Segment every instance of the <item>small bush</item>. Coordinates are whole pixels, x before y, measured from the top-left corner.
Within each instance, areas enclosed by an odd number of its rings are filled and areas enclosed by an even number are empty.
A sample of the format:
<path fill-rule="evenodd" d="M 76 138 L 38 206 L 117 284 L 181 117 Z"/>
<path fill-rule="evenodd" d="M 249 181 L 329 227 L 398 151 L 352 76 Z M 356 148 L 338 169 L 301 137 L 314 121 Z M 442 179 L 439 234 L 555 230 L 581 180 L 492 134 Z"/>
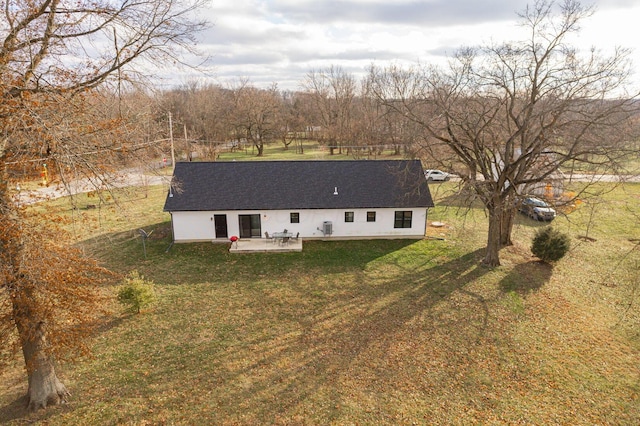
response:
<path fill-rule="evenodd" d="M 148 281 L 136 271 L 132 271 L 127 278 L 124 279 L 123 285 L 119 288 L 117 297 L 119 302 L 124 306 L 127 311 L 135 313 L 140 313 L 141 309 L 145 308 L 154 303 L 156 299 L 154 287 L 154 283 L 152 281 Z"/>
<path fill-rule="evenodd" d="M 568 236 L 550 227 L 546 227 L 537 231 L 536 235 L 534 236 L 531 248 L 532 253 L 543 261 L 546 262 L 553 262 L 558 260 L 565 256 L 570 247 L 570 240 Z"/>

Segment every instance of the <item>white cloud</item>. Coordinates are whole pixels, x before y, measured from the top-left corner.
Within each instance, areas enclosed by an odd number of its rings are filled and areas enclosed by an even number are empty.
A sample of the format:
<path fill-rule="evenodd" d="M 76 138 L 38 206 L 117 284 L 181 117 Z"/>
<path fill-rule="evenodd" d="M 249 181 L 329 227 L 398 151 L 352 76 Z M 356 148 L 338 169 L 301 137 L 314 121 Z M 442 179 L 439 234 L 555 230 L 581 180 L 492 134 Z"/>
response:
<path fill-rule="evenodd" d="M 460 47 L 484 43 L 505 41 L 517 38 L 516 13 L 526 6 L 527 0 L 397 0 L 392 2 L 379 0 L 236 0 L 222 4 L 222 0 L 218 0 L 208 12 L 214 25 L 202 38 L 201 48 L 212 56 L 211 69 L 221 83 L 248 76 L 256 85 L 268 85 L 277 81 L 282 88 L 297 89 L 308 71 L 337 64 L 346 70 L 363 73 L 372 62 L 383 65 L 389 62 L 411 63 L 420 62 L 443 62 L 446 54 L 450 56 Z M 635 0 L 600 0 L 596 14 L 583 23 L 583 32 L 574 42 L 586 49 L 593 45 L 599 47 L 606 53 L 616 45 L 635 47 L 634 60 L 636 67 L 640 67 L 640 41 L 635 35 L 640 8 Z"/>

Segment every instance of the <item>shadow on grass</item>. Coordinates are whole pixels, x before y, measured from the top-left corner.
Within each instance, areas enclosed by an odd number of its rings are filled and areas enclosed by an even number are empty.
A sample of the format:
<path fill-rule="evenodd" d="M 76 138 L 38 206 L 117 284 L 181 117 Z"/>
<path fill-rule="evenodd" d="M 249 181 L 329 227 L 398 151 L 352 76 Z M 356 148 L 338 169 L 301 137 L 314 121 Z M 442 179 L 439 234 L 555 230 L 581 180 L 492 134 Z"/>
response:
<path fill-rule="evenodd" d="M 4 424 L 14 420 L 24 418 L 28 415 L 27 406 L 27 399 L 26 395 L 22 395 L 11 402 L 0 408 L 0 424 Z"/>
<path fill-rule="evenodd" d="M 552 273 L 552 266 L 540 261 L 528 261 L 530 262 L 516 264 L 509 274 L 501 280 L 499 286 L 502 291 L 506 293 L 514 291 L 524 297 L 531 292 L 538 290 L 551 279 Z"/>
<path fill-rule="evenodd" d="M 62 413 L 73 412 L 73 404 L 59 404 L 35 411 L 29 411 L 27 405 L 27 395 L 22 395 L 12 402 L 0 408 L 0 424 L 5 424 L 13 421 L 19 424 L 46 424 L 48 419 L 54 418 Z"/>
<path fill-rule="evenodd" d="M 64 416 L 74 411 L 77 406 L 73 399 L 74 397 L 78 398 L 77 394 L 71 396 L 69 402 L 62 403 L 55 405 L 49 405 L 47 408 L 30 411 L 27 406 L 27 398 L 25 394 L 8 406 L 5 414 L 5 407 L 0 408 L 0 424 L 11 423 L 20 425 L 24 424 L 47 425 L 52 420 L 55 425 L 60 416 Z"/>
<path fill-rule="evenodd" d="M 189 294 L 188 287 L 176 289 L 174 303 L 165 306 L 164 318 L 176 318 L 177 324 L 164 324 L 166 335 L 160 340 L 151 339 L 146 343 L 149 352 L 126 352 L 129 364 L 140 358 L 152 372 L 139 378 L 134 389 L 128 390 L 128 384 L 105 390 L 123 397 L 142 388 L 153 387 L 155 395 L 175 396 L 174 406 L 182 404 L 175 390 L 187 382 L 199 389 L 214 389 L 213 394 L 195 404 L 203 422 L 278 423 L 282 416 L 314 407 L 321 411 L 311 418 L 324 422 L 340 421 L 340 413 L 331 408 L 343 404 L 345 396 L 340 383 L 343 378 L 370 368 L 383 376 L 385 354 L 396 345 L 399 333 L 403 333 L 416 321 L 426 321 L 424 327 L 439 327 L 433 322 L 435 306 L 450 306 L 447 301 L 455 294 L 473 308 L 458 308 L 452 323 L 463 322 L 456 332 L 462 336 L 450 347 L 451 353 L 467 357 L 486 331 L 489 309 L 484 296 L 467 287 L 492 270 L 481 266 L 484 248 L 463 254 L 451 253 L 444 243 L 422 240 L 384 240 L 328 242 L 309 241 L 301 253 L 261 253 L 238 256 L 228 253 L 228 245 L 205 243 L 176 245 L 167 253 L 167 239 L 147 241 L 147 260 L 143 256 L 139 239 L 114 237 L 108 266 L 119 270 L 136 269 L 160 285 L 194 285 L 198 292 L 196 296 Z M 364 360 L 373 354 L 375 360 L 371 368 Z M 205 329 L 194 325 L 207 322 Z M 145 327 L 136 332 L 145 336 Z M 457 325 L 446 325 L 454 331 Z"/>
<path fill-rule="evenodd" d="M 533 219 L 526 215 L 520 212 L 516 212 L 515 221 L 514 223 L 521 226 L 525 226 L 529 228 L 543 228 L 551 225 L 553 223 L 549 221 L 541 221 Z"/>
<path fill-rule="evenodd" d="M 338 272 L 355 268 L 362 268 L 374 259 L 402 249 L 420 240 L 406 239 L 390 240 L 318 241 L 305 241 L 303 252 L 275 253 L 248 253 L 240 255 L 229 253 L 229 243 L 217 243 L 205 242 L 171 245 L 170 222 L 164 222 L 146 228 L 148 232 L 154 232 L 146 242 L 146 259 L 141 239 L 137 234 L 137 230 L 116 233 L 86 242 L 86 246 L 91 254 L 104 262 L 106 267 L 123 275 L 134 269 L 139 271 L 142 275 L 160 285 L 185 284 L 194 284 L 212 281 L 254 281 L 255 277 L 274 276 L 287 273 L 293 270 L 307 270 L 321 269 L 326 273 Z"/>
<path fill-rule="evenodd" d="M 110 316 L 102 318 L 97 324 L 95 329 L 97 334 L 102 334 L 107 332 L 122 325 L 123 323 L 136 315 L 135 313 L 126 312 L 120 311 L 115 312 Z"/>
<path fill-rule="evenodd" d="M 246 386 L 226 386 L 229 391 L 219 396 L 217 404 L 224 419 L 233 421 L 235 413 L 248 412 L 267 423 L 277 422 L 280 413 L 295 412 L 318 398 L 328 386 L 335 394 L 324 396 L 326 407 L 340 406 L 343 402 L 340 390 L 340 380 L 362 367 L 360 357 L 366 358 L 372 349 L 383 356 L 397 341 L 397 333 L 419 318 L 430 317 L 434 306 L 458 292 L 476 306 L 467 322 L 475 322 L 471 328 L 476 335 L 470 338 L 472 345 L 479 341 L 485 330 L 489 313 L 486 301 L 483 296 L 465 288 L 468 284 L 473 283 L 491 270 L 480 265 L 484 250 L 478 250 L 427 269 L 407 270 L 394 279 L 383 280 L 375 286 L 364 280 L 350 290 L 328 300 L 318 309 L 301 309 L 295 317 L 302 330 L 293 338 L 271 337 L 247 342 L 249 346 L 265 354 L 235 374 L 224 377 L 226 384 L 248 381 Z M 329 422 L 340 420 L 332 417 L 330 407 L 321 419 Z M 220 365 L 233 364 L 235 360 L 222 358 Z M 271 347 L 275 342 L 280 342 L 278 347 Z M 458 348 L 463 352 L 470 348 Z"/>

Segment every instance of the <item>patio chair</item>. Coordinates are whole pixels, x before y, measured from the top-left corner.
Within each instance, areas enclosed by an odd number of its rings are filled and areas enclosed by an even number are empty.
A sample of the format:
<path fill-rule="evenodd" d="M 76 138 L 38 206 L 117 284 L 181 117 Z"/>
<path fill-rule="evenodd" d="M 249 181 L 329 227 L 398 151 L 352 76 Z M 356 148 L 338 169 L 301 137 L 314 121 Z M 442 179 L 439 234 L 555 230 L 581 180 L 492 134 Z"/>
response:
<path fill-rule="evenodd" d="M 291 241 L 295 241 L 297 242 L 299 238 L 299 234 L 301 233 L 297 232 L 296 235 L 291 237 L 290 239 Z"/>
<path fill-rule="evenodd" d="M 270 241 L 273 243 L 275 242 L 275 240 L 272 236 L 271 238 L 268 232 L 263 233 L 265 234 L 266 241 L 265 241 L 266 243 Z"/>

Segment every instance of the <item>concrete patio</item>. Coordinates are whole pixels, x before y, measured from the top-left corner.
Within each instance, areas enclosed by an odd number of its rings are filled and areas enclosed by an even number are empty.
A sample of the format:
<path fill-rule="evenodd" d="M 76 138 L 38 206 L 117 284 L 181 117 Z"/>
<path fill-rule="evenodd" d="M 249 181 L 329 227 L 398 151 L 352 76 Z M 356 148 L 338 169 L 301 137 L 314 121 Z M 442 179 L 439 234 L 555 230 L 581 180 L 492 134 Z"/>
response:
<path fill-rule="evenodd" d="M 231 244 L 230 253 L 246 253 L 269 252 L 301 252 L 303 244 L 301 238 L 290 240 L 286 243 L 282 244 L 269 239 L 259 238 L 254 238 L 252 239 L 241 239 Z"/>

